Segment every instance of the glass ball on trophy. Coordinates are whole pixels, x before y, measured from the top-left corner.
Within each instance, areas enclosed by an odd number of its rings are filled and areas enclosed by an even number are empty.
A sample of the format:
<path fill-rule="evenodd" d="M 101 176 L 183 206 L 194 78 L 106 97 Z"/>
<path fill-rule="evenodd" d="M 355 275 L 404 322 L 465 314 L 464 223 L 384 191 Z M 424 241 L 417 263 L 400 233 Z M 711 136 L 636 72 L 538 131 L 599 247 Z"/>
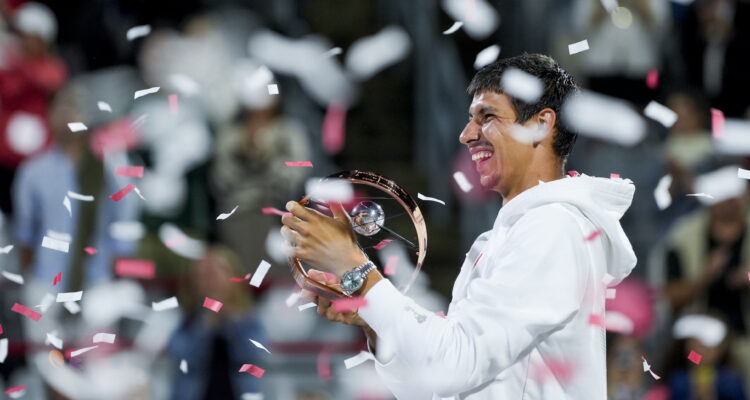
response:
<path fill-rule="evenodd" d="M 359 234 L 365 236 L 371 236 L 377 234 L 381 229 L 385 221 L 385 215 L 382 207 L 377 203 L 370 201 L 362 201 L 353 208 L 351 212 L 353 229 Z"/>

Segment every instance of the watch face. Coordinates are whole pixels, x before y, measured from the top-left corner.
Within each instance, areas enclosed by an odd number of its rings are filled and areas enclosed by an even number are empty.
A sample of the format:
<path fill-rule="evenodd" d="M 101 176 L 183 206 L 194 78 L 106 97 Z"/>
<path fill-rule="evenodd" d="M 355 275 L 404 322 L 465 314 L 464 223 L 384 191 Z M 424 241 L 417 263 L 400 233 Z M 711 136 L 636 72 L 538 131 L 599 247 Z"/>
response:
<path fill-rule="evenodd" d="M 360 273 L 352 272 L 348 272 L 343 275 L 341 283 L 341 287 L 348 290 L 356 290 L 362 285 L 364 281 L 364 277 Z"/>

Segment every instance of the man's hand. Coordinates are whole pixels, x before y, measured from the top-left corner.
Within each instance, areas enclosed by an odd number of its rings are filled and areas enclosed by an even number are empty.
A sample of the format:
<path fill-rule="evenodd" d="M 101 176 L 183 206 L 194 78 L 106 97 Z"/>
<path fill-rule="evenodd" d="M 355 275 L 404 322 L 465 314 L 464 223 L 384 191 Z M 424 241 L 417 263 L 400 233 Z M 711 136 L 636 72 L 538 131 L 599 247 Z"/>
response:
<path fill-rule="evenodd" d="M 349 216 L 340 203 L 328 204 L 333 214 L 333 219 L 314 210 L 304 207 L 298 203 L 290 201 L 286 208 L 292 214 L 287 214 L 282 217 L 283 226 L 280 233 L 292 244 L 292 255 L 301 259 L 314 267 L 331 272 L 340 277 L 345 272 L 367 261 L 366 256 L 359 247 L 356 241 Z"/>
<path fill-rule="evenodd" d="M 318 305 L 317 310 L 319 315 L 324 316 L 333 322 L 340 322 L 349 325 L 359 326 L 369 330 L 369 327 L 365 321 L 361 319 L 356 312 L 351 312 L 343 313 L 337 312 L 333 309 L 331 300 L 325 297 L 319 296 L 314 292 L 302 289 L 301 299 L 314 302 Z M 312 279 L 322 283 L 331 284 L 339 283 L 339 279 L 332 276 L 328 275 L 321 271 L 312 269 L 308 271 L 308 276 Z"/>

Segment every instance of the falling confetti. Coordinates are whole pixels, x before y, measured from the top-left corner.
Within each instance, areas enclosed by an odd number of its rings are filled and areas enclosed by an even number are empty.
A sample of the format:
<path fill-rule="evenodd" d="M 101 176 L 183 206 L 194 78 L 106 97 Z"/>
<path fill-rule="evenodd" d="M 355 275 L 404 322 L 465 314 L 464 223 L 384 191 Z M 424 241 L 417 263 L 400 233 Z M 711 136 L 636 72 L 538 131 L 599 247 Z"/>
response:
<path fill-rule="evenodd" d="M 92 255 L 97 254 L 98 251 L 95 248 L 91 247 L 85 247 L 84 250 L 87 254 Z"/>
<path fill-rule="evenodd" d="M 693 350 L 691 350 L 687 358 L 692 362 L 697 365 L 699 365 L 702 358 L 702 355 L 699 354 Z"/>
<path fill-rule="evenodd" d="M 310 161 L 288 161 L 284 163 L 286 166 L 297 167 L 308 167 L 312 168 L 313 166 L 312 162 Z"/>
<path fill-rule="evenodd" d="M 24 283 L 24 279 L 22 275 L 8 272 L 3 270 L 2 274 L 5 278 L 9 280 L 18 284 L 23 285 Z"/>
<path fill-rule="evenodd" d="M 640 142 L 647 135 L 647 124 L 631 104 L 623 100 L 588 91 L 583 90 L 578 94 L 564 102 L 562 119 L 582 135 L 604 140 L 626 146 L 632 146 Z"/>
<path fill-rule="evenodd" d="M 359 365 L 369 360 L 374 360 L 374 356 L 370 352 L 364 351 L 360 351 L 360 353 L 352 357 L 345 359 L 344 362 L 346 369 L 350 369 Z"/>
<path fill-rule="evenodd" d="M 66 196 L 64 196 L 63 203 L 64 206 L 68 212 L 70 217 L 72 217 L 72 212 L 70 199 Z"/>
<path fill-rule="evenodd" d="M 651 69 L 650 69 L 646 77 L 646 84 L 649 89 L 656 89 L 658 85 L 659 77 L 659 73 L 657 69 L 653 68 Z"/>
<path fill-rule="evenodd" d="M 380 250 L 384 248 L 389 243 L 393 241 L 390 239 L 385 239 L 381 241 L 376 245 L 372 247 L 378 250 Z"/>
<path fill-rule="evenodd" d="M 588 324 L 601 327 L 605 327 L 605 324 L 604 319 L 601 315 L 595 314 L 591 314 L 589 315 Z"/>
<path fill-rule="evenodd" d="M 442 200 L 436 198 L 425 196 L 420 193 L 418 193 L 418 199 L 425 201 L 430 201 L 435 202 L 440 204 L 445 205 L 445 202 Z"/>
<path fill-rule="evenodd" d="M 259 348 L 265 351 L 269 354 L 271 354 L 271 352 L 264 346 L 260 343 L 252 339 L 249 339 L 253 344 L 254 345 Z"/>
<path fill-rule="evenodd" d="M 62 277 L 62 272 L 58 272 L 58 274 L 54 277 L 53 282 L 53 286 L 55 286 L 61 281 Z"/>
<path fill-rule="evenodd" d="M 80 305 L 76 302 L 67 302 L 63 303 L 65 309 L 69 311 L 70 313 L 74 315 L 80 313 L 81 309 Z"/>
<path fill-rule="evenodd" d="M 5 390 L 5 394 L 9 394 L 21 392 L 25 390 L 27 386 L 26 384 L 23 385 L 14 387 L 8 388 L 10 389 Z"/>
<path fill-rule="evenodd" d="M 121 199 L 134 189 L 135 189 L 135 185 L 131 184 L 128 184 L 117 192 L 109 196 L 109 198 L 116 202 L 120 201 Z"/>
<path fill-rule="evenodd" d="M 150 260 L 130 259 L 118 259 L 115 264 L 115 275 L 123 277 L 130 277 L 144 279 L 150 279 L 154 277 L 155 273 L 155 267 L 154 262 Z"/>
<path fill-rule="evenodd" d="M 649 102 L 644 110 L 644 115 L 650 118 L 655 120 L 660 123 L 667 128 L 671 128 L 676 121 L 678 117 L 676 113 L 672 110 L 665 106 L 653 100 Z"/>
<path fill-rule="evenodd" d="M 188 364 L 186 360 L 182 359 L 180 362 L 179 368 L 180 370 L 183 374 L 187 374 L 188 372 Z"/>
<path fill-rule="evenodd" d="M 317 304 L 313 302 L 309 302 L 298 306 L 298 310 L 301 311 L 311 308 L 317 307 Z"/>
<path fill-rule="evenodd" d="M 345 133 L 347 108 L 345 104 L 337 102 L 333 102 L 327 108 L 322 128 L 322 148 L 329 154 L 337 154 L 343 149 L 345 141 Z"/>
<path fill-rule="evenodd" d="M 649 372 L 655 380 L 659 380 L 662 378 L 656 374 L 651 370 L 651 366 L 648 363 L 644 356 L 642 356 L 643 366 L 643 371 L 645 372 Z"/>
<path fill-rule="evenodd" d="M 96 345 L 94 346 L 86 347 L 75 350 L 70 352 L 70 358 L 76 357 L 99 347 L 100 346 Z"/>
<path fill-rule="evenodd" d="M 58 293 L 56 298 L 56 302 L 60 303 L 61 302 L 77 301 L 81 300 L 83 291 L 79 291 L 77 292 L 72 292 Z"/>
<path fill-rule="evenodd" d="M 712 135 L 714 139 L 720 139 L 724 137 L 725 119 L 724 115 L 722 111 L 715 108 L 710 108 L 712 120 Z"/>
<path fill-rule="evenodd" d="M 169 108 L 171 113 L 174 115 L 178 114 L 179 110 L 178 95 L 176 94 L 170 94 L 168 97 Z"/>
<path fill-rule="evenodd" d="M 601 232 L 601 230 L 595 230 L 595 231 L 588 235 L 585 239 L 585 241 L 591 241 L 600 236 Z"/>
<path fill-rule="evenodd" d="M 74 199 L 74 200 L 85 201 L 89 202 L 94 201 L 94 196 L 92 195 L 84 195 L 70 191 L 68 191 L 67 194 L 68 197 Z"/>
<path fill-rule="evenodd" d="M 589 45 L 587 40 L 585 40 L 574 43 L 568 45 L 569 53 L 571 55 L 579 53 L 584 51 L 589 50 Z"/>
<path fill-rule="evenodd" d="M 50 344 L 56 348 L 60 350 L 62 350 L 63 346 L 63 340 L 56 336 L 56 332 L 48 332 L 50 333 L 46 333 L 45 344 Z"/>
<path fill-rule="evenodd" d="M 177 308 L 178 306 L 178 302 L 177 297 L 174 296 L 158 302 L 152 302 L 152 309 L 157 312 Z"/>
<path fill-rule="evenodd" d="M 216 220 L 225 220 L 234 214 L 234 212 L 238 209 L 238 205 L 237 205 L 228 213 L 222 213 L 216 217 Z"/>
<path fill-rule="evenodd" d="M 342 52 L 342 48 L 340 47 L 334 47 L 321 54 L 321 57 L 326 58 L 341 54 Z"/>
<path fill-rule="evenodd" d="M 343 313 L 355 311 L 356 312 L 359 308 L 367 306 L 367 300 L 363 297 L 358 296 L 354 297 L 335 299 L 332 302 L 332 306 L 335 312 Z"/>
<path fill-rule="evenodd" d="M 450 35 L 458 31 L 464 24 L 464 22 L 460 21 L 456 21 L 447 30 L 443 31 L 443 35 Z"/>
<path fill-rule="evenodd" d="M 654 197 L 658 207 L 661 210 L 663 210 L 670 206 L 672 201 L 671 196 L 669 192 L 669 188 L 672 183 L 672 176 L 668 174 L 659 179 L 657 186 L 654 190 Z"/>
<path fill-rule="evenodd" d="M 148 36 L 151 32 L 151 25 L 141 25 L 139 26 L 135 26 L 129 29 L 126 34 L 127 41 L 131 41 L 141 37 Z"/>
<path fill-rule="evenodd" d="M 72 122 L 67 124 L 70 131 L 75 133 L 76 132 L 85 131 L 88 129 L 86 125 L 84 123 L 80 122 Z"/>
<path fill-rule="evenodd" d="M 0 254 L 9 254 L 10 252 L 14 247 L 14 245 L 7 245 L 5 246 L 0 248 Z"/>
<path fill-rule="evenodd" d="M 117 334 L 99 332 L 101 333 L 96 333 L 93 338 L 93 343 L 107 343 L 111 344 L 114 343 Z"/>
<path fill-rule="evenodd" d="M 331 350 L 325 348 L 318 354 L 317 358 L 316 365 L 319 378 L 325 381 L 329 381 L 332 377 L 330 365 Z"/>
<path fill-rule="evenodd" d="M 98 109 L 102 111 L 111 112 L 112 112 L 111 106 L 107 103 L 103 101 L 98 101 L 97 104 Z"/>
<path fill-rule="evenodd" d="M 203 305 L 203 307 L 213 311 L 215 312 L 219 312 L 223 305 L 223 303 L 219 301 L 212 299 L 206 296 Z"/>
<path fill-rule="evenodd" d="M 6 338 L 2 338 L 4 339 L 0 339 L 0 363 L 4 362 L 7 356 L 8 352 L 8 339 Z"/>
<path fill-rule="evenodd" d="M 398 255 L 394 255 L 388 257 L 386 264 L 384 268 L 384 274 L 388 276 L 391 276 L 396 274 L 397 265 L 398 263 L 399 257 Z"/>
<path fill-rule="evenodd" d="M 407 32 L 402 27 L 392 25 L 384 28 L 376 34 L 356 40 L 348 49 L 345 59 L 345 63 L 347 68 L 353 77 L 362 80 L 368 79 L 380 71 L 397 62 L 405 58 L 408 54 L 411 47 L 411 41 Z"/>
<path fill-rule="evenodd" d="M 476 56 L 474 63 L 474 68 L 479 69 L 495 61 L 499 55 L 501 50 L 499 45 L 492 45 L 480 51 Z"/>
<path fill-rule="evenodd" d="M 265 372 L 265 370 L 252 364 L 243 364 L 239 371 L 240 372 L 246 372 L 258 378 L 261 378 Z"/>
<path fill-rule="evenodd" d="M 66 253 L 70 252 L 69 251 L 69 242 L 53 238 L 48 236 L 44 236 L 41 246 L 46 248 Z"/>
<path fill-rule="evenodd" d="M 466 177 L 463 172 L 459 171 L 455 172 L 454 171 L 453 177 L 459 187 L 463 192 L 467 192 L 471 191 L 473 187 Z"/>
<path fill-rule="evenodd" d="M 580 176 L 580 173 L 578 171 L 572 170 L 567 172 L 570 177 L 576 177 Z"/>
<path fill-rule="evenodd" d="M 750 170 L 742 169 L 744 168 L 738 168 L 737 177 L 743 179 L 750 179 Z"/>
<path fill-rule="evenodd" d="M 16 303 L 12 306 L 11 311 L 18 313 L 27 317 L 37 322 L 42 316 L 42 314 L 36 312 L 30 309 L 29 308 L 18 303 Z"/>
<path fill-rule="evenodd" d="M 271 266 L 271 264 L 264 260 L 262 260 L 252 277 L 249 284 L 255 287 L 259 287 Z"/>
<path fill-rule="evenodd" d="M 144 170 L 144 166 L 117 166 L 115 173 L 116 176 L 122 176 L 139 178 L 143 177 Z"/>
<path fill-rule="evenodd" d="M 265 207 L 261 209 L 262 213 L 266 215 L 275 215 L 282 216 L 290 213 L 271 207 Z"/>
<path fill-rule="evenodd" d="M 151 94 L 156 93 L 159 91 L 160 87 L 153 87 L 151 88 L 139 90 L 134 93 L 134 99 L 137 99 L 144 96 Z"/>
<path fill-rule="evenodd" d="M 276 84 L 268 84 L 267 87 L 269 95 L 278 95 L 279 93 L 278 85 Z"/>
<path fill-rule="evenodd" d="M 621 178 L 620 174 L 612 173 L 610 175 L 610 179 L 617 179 Z"/>
<path fill-rule="evenodd" d="M 542 81 L 538 78 L 528 73 L 516 68 L 512 68 L 505 71 L 502 77 L 501 84 L 504 92 L 511 96 L 519 99 L 527 103 L 534 103 L 542 96 L 544 87 Z"/>

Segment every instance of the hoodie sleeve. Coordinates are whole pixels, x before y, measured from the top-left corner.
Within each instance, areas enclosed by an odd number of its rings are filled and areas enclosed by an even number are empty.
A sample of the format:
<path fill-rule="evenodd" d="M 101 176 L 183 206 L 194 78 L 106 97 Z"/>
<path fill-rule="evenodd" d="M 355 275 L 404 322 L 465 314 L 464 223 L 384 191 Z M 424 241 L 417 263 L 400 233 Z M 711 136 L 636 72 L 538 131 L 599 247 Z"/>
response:
<path fill-rule="evenodd" d="M 369 305 L 359 310 L 360 315 L 375 331 L 379 337 L 378 347 L 393 348 L 394 357 L 412 372 L 400 378 L 440 396 L 451 396 L 476 388 L 489 381 L 524 356 L 538 343 L 573 319 L 580 307 L 590 267 L 582 231 L 572 214 L 561 207 L 545 206 L 531 210 L 514 224 L 503 243 L 488 242 L 486 249 L 489 264 L 468 283 L 466 298 L 453 303 L 448 318 L 442 318 L 417 305 L 386 280 L 379 282 L 365 295 Z M 380 364 L 379 371 L 388 368 Z"/>

